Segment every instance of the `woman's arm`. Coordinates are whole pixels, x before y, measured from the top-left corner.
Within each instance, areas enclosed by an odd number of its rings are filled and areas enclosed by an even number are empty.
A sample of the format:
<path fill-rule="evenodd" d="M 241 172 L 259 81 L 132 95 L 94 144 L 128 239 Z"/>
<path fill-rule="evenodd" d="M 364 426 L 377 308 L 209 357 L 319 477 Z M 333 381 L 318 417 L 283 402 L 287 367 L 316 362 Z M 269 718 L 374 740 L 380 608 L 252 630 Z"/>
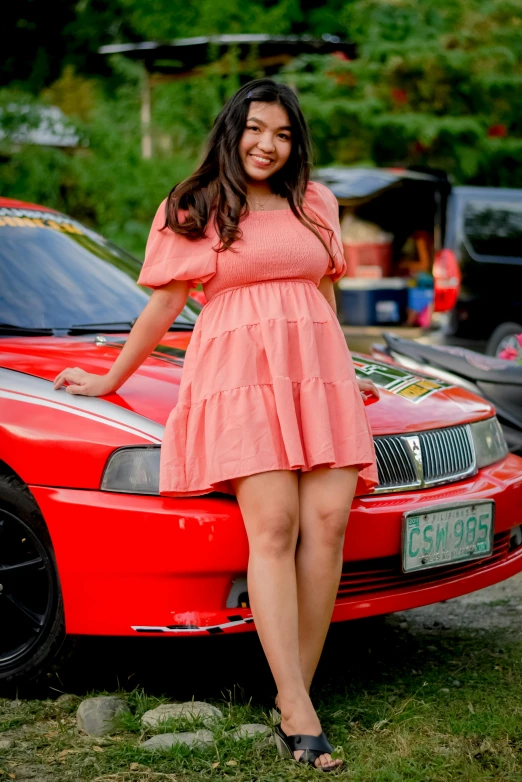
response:
<path fill-rule="evenodd" d="M 64 369 L 54 380 L 54 390 L 58 389 L 67 382 L 66 390 L 70 393 L 92 396 L 102 396 L 116 391 L 138 368 L 158 344 L 184 306 L 188 297 L 189 285 L 187 281 L 173 280 L 166 285 L 156 288 L 134 325 L 123 348 L 108 373 L 101 375 L 90 373 L 78 367 Z"/>
<path fill-rule="evenodd" d="M 335 314 L 337 315 L 336 302 L 333 283 L 330 275 L 324 275 L 321 279 L 318 285 L 318 290 L 323 294 L 325 298 L 332 308 Z"/>

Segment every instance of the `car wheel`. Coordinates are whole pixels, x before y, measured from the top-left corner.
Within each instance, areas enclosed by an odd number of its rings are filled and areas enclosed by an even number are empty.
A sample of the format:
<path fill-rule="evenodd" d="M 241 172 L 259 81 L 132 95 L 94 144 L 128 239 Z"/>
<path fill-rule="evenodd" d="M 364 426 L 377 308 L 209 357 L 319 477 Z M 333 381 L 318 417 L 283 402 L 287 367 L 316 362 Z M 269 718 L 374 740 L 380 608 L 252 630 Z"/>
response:
<path fill-rule="evenodd" d="M 514 322 L 506 322 L 498 326 L 493 332 L 486 346 L 486 354 L 492 356 L 499 356 L 501 351 L 508 347 L 512 347 L 518 350 L 519 344 L 515 336 L 522 333 L 522 325 Z"/>
<path fill-rule="evenodd" d="M 0 688 L 4 690 L 14 684 L 36 679 L 50 668 L 52 662 L 56 660 L 65 638 L 65 629 L 63 605 L 53 550 L 46 526 L 36 503 L 24 483 L 13 475 L 0 474 L 0 628 Z"/>

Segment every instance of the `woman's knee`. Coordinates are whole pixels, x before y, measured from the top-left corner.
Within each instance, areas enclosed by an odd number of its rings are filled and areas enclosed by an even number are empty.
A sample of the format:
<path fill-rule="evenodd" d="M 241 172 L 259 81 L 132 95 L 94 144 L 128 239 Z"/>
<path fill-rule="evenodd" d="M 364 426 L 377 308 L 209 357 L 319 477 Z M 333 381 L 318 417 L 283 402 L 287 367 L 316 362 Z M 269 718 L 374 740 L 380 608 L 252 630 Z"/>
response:
<path fill-rule="evenodd" d="M 297 475 L 291 471 L 272 471 L 234 480 L 233 484 L 245 525 L 249 542 L 250 551 L 268 557 L 281 557 L 295 551 L 299 529 L 299 496 Z"/>
<path fill-rule="evenodd" d="M 255 553 L 268 558 L 281 558 L 295 552 L 299 528 L 298 514 L 288 509 L 279 509 L 265 514 L 254 523 L 247 524 L 247 531 L 251 553 Z"/>
<path fill-rule="evenodd" d="M 308 542 L 314 546 L 326 547 L 336 551 L 342 548 L 358 475 L 358 468 L 348 467 L 335 469 L 319 467 L 301 475 L 299 492 L 300 514 L 300 534 L 302 542 Z"/>
<path fill-rule="evenodd" d="M 338 507 L 323 507 L 315 510 L 307 509 L 307 517 L 300 530 L 302 539 L 312 541 L 315 546 L 319 546 L 335 550 L 342 548 L 348 521 L 349 511 Z"/>

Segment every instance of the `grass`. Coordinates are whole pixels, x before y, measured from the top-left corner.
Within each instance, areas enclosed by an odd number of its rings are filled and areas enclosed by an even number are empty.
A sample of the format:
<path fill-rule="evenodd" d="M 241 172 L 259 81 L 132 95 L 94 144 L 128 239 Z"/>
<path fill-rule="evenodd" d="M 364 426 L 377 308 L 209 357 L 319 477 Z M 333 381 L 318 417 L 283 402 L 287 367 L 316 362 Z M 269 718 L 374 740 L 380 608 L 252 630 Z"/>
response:
<path fill-rule="evenodd" d="M 413 634 L 393 620 L 333 628 L 325 651 L 314 696 L 326 734 L 345 760 L 345 769 L 337 777 L 355 782 L 479 782 L 518 782 L 522 777 L 522 642 L 497 630 L 474 632 L 467 630 L 421 630 Z M 222 709 L 225 718 L 213 728 L 214 746 L 198 752 L 178 747 L 165 754 L 152 754 L 139 749 L 139 744 L 153 733 L 141 728 L 140 717 L 145 711 L 176 697 L 176 686 L 171 684 L 169 696 L 151 693 L 140 686 L 118 688 L 110 692 L 82 692 L 81 697 L 97 694 L 116 694 L 127 699 L 133 714 L 123 719 L 118 733 L 102 739 L 80 736 L 75 728 L 75 714 L 80 698 L 24 700 L 15 702 L 0 699 L 0 738 L 14 737 L 14 746 L 0 751 L 0 782 L 9 779 L 61 782 L 67 780 L 95 782 L 194 782 L 199 779 L 268 782 L 316 778 L 316 772 L 277 757 L 274 746 L 258 740 L 233 741 L 230 730 L 245 722 L 269 723 L 273 692 L 265 685 L 263 671 L 246 674 L 240 667 L 237 674 L 244 682 L 209 700 Z M 202 723 L 183 720 L 164 725 L 163 732 L 204 727 Z M 189 664 L 183 675 L 195 681 L 198 673 Z M 259 677 L 264 681 L 260 689 L 253 686 Z"/>

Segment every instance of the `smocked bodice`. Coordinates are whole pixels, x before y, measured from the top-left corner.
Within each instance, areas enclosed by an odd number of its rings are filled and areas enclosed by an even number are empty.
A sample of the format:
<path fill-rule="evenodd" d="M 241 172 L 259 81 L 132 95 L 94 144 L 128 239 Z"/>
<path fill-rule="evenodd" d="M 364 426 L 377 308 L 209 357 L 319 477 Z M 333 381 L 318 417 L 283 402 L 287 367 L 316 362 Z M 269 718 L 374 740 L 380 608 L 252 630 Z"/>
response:
<path fill-rule="evenodd" d="M 290 209 L 286 210 L 251 212 L 240 224 L 242 237 L 235 242 L 231 249 L 216 254 L 216 273 L 203 287 L 208 302 L 216 294 L 226 289 L 258 282 L 282 279 L 305 279 L 317 285 L 326 271 L 329 260 L 326 250 L 318 238 L 294 216 Z"/>

